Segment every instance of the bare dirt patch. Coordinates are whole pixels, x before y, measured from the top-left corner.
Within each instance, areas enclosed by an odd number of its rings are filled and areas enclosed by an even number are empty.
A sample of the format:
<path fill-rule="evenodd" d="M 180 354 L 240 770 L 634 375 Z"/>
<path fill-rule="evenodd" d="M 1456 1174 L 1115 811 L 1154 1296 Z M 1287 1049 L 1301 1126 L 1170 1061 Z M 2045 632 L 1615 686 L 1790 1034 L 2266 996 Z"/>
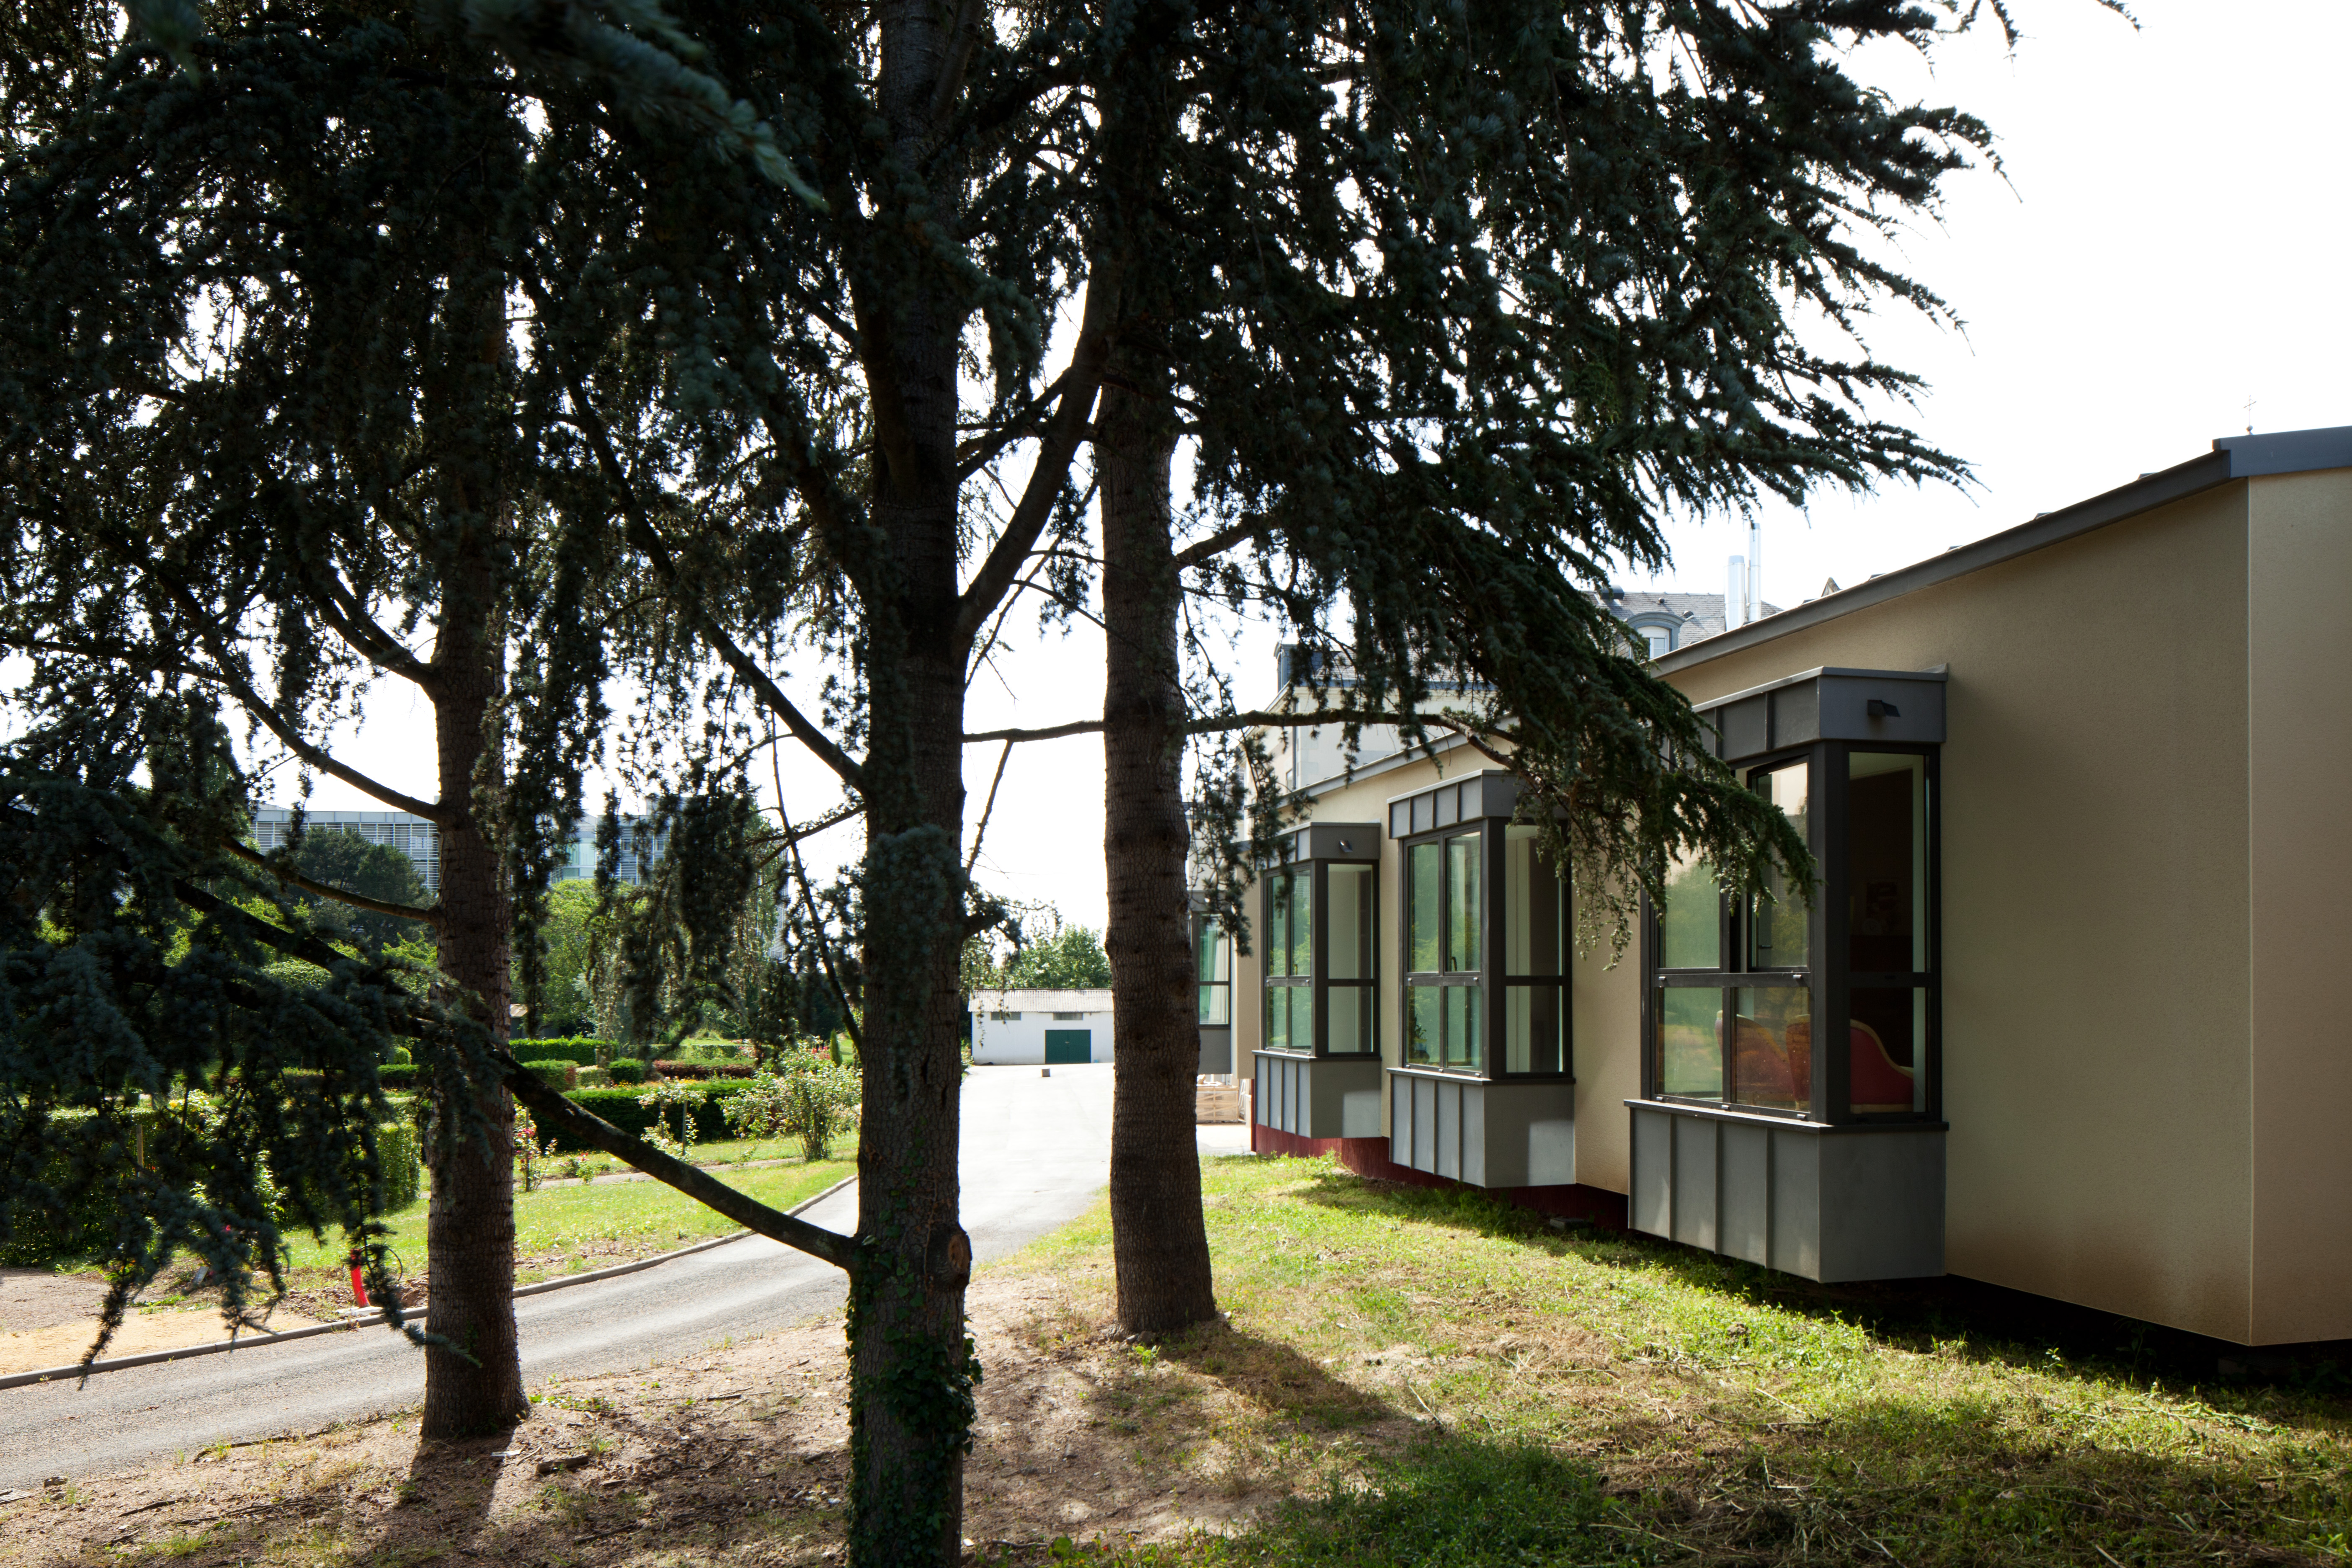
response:
<path fill-rule="evenodd" d="M 554 1383 L 536 1391 L 535 1416 L 507 1437 L 462 1446 L 420 1445 L 405 1416 L 192 1456 L 184 1462 L 45 1489 L 0 1506 L 0 1563 L 42 1564 L 170 1561 L 198 1568 L 255 1561 L 297 1564 L 471 1563 L 825 1563 L 839 1557 L 847 1474 L 846 1361 L 839 1316 L 621 1374 Z M 1108 1331 L 1107 1305 L 1081 1277 L 982 1274 L 971 1286 L 969 1312 L 985 1370 L 967 1480 L 966 1532 L 979 1549 L 1041 1545 L 1057 1537 L 1152 1540 L 1236 1527 L 1285 1491 L 1292 1468 L 1273 1457 L 1286 1438 L 1267 1429 L 1274 1384 L 1327 1381 L 1320 1371 L 1229 1331 L 1202 1335 L 1190 1351 L 1129 1346 Z M 1412 1426 L 1376 1396 L 1333 1384 L 1349 1427 L 1402 1435 Z"/>
<path fill-rule="evenodd" d="M 0 1375 L 48 1369 L 79 1363 L 96 1340 L 106 1280 L 94 1271 L 66 1275 L 43 1269 L 14 1268 L 0 1274 Z M 170 1279 L 160 1279 L 134 1303 L 103 1352 L 108 1359 L 226 1340 L 230 1332 L 221 1315 L 219 1289 L 187 1292 Z M 321 1321 L 281 1307 L 263 1321 L 268 1331 L 281 1331 Z"/>

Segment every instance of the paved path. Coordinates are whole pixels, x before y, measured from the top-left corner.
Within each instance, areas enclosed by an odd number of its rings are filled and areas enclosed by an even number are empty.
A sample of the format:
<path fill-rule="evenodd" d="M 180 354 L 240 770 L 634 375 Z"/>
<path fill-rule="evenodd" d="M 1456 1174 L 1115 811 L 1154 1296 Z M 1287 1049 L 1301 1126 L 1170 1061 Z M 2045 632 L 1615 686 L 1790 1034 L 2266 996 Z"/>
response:
<path fill-rule="evenodd" d="M 399 1338 L 378 1329 L 100 1374 L 78 1389 L 71 1383 L 0 1391 L 0 1489 L 37 1486 L 47 1477 L 106 1475 L 220 1441 L 301 1430 L 413 1405 L 422 1398 L 422 1356 Z M 624 1369 L 696 1351 L 722 1338 L 763 1334 L 839 1305 L 845 1294 L 842 1277 L 827 1265 L 756 1236 L 611 1281 L 525 1298 L 516 1304 L 526 1384 Z M 961 1151 L 963 1219 L 980 1261 L 1003 1256 L 1086 1211 L 1108 1180 L 1112 1068 L 1103 1066 L 1057 1066 L 1047 1079 L 1034 1067 L 976 1067 L 964 1082 Z M 807 1213 L 812 1221 L 845 1233 L 855 1228 L 856 1187 L 850 1186 Z M 1224 1152 L 1234 1130 L 1202 1129 L 1204 1150 Z"/>

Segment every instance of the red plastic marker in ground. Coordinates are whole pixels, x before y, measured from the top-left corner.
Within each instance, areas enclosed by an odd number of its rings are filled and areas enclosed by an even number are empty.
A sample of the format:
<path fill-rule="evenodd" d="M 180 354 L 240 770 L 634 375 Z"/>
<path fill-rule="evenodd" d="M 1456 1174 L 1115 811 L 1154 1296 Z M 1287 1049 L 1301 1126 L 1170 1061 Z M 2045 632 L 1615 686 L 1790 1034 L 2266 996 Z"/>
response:
<path fill-rule="evenodd" d="M 361 1263 L 355 1258 L 351 1263 L 350 1270 L 354 1306 L 365 1308 L 369 1303 L 362 1279 Z"/>

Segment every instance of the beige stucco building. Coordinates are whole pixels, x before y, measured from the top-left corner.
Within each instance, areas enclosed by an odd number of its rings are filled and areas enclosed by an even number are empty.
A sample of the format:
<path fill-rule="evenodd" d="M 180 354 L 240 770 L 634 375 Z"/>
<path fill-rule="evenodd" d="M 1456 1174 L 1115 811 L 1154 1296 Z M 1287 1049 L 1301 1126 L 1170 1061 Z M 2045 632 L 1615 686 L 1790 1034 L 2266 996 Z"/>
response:
<path fill-rule="evenodd" d="M 2352 829 L 2342 804 L 2351 772 L 2352 428 L 2225 439 L 2210 455 L 1938 557 L 1663 654 L 1655 667 L 1711 719 L 1723 757 L 1804 825 L 1825 879 L 1814 906 L 1737 907 L 1692 867 L 1620 960 L 1570 951 L 1568 898 L 1514 824 L 1511 775 L 1461 748 L 1381 756 L 1306 786 L 1312 816 L 1259 884 L 1252 953 L 1231 960 L 1232 1049 L 1255 1082 L 1256 1147 L 1328 1150 L 1370 1173 L 1468 1183 L 1822 1279 L 1960 1275 L 2249 1344 L 2352 1337 L 2352 1035 L 2342 999 L 2352 956 Z"/>

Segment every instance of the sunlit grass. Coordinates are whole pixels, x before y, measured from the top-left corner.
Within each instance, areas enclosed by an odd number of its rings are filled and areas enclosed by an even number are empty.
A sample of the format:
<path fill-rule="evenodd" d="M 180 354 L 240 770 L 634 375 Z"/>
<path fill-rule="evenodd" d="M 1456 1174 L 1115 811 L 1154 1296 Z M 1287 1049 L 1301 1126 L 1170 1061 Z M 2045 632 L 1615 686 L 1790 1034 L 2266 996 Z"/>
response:
<path fill-rule="evenodd" d="M 740 1229 L 738 1224 L 662 1184 L 649 1181 L 555 1187 L 515 1194 L 518 1256 L 571 1255 L 587 1268 L 622 1260 L 617 1254 L 646 1255 Z M 855 1173 L 855 1160 L 835 1160 L 719 1173 L 726 1184 L 773 1208 L 788 1209 Z M 410 1272 L 424 1268 L 427 1202 L 422 1198 L 388 1219 L 391 1243 Z M 343 1249 L 337 1237 L 319 1243 L 306 1235 L 294 1237 L 291 1262 L 296 1269 L 341 1269 Z M 525 1279 L 551 1269 L 525 1270 Z"/>
<path fill-rule="evenodd" d="M 2211 1343 L 1949 1281 L 1908 1288 L 1825 1288 L 1644 1238 L 1551 1232 L 1539 1217 L 1467 1194 L 1360 1182 L 1324 1162 L 1237 1159 L 1203 1166 L 1210 1234 L 1230 1331 L 1194 1334 L 1157 1352 L 1186 1374 L 1247 1393 L 1242 1405 L 1160 1395 L 1144 1415 L 1172 1450 L 1188 1418 L 1192 1452 L 1252 1453 L 1315 1499 L 1244 1534 L 1140 1553 L 1172 1560 L 1385 1563 L 1729 1560 L 1927 1563 L 2343 1561 L 2352 1536 L 2352 1426 L 2341 1386 L 2233 1386 L 2215 1374 Z M 1070 1287 L 1070 1335 L 1108 1321 L 1108 1218 L 1100 1209 L 1003 1266 L 1058 1273 Z M 1465 1507 L 1482 1489 L 1494 1496 L 1483 1531 L 1405 1523 Z M 1103 1395 L 1106 1417 L 1129 1419 L 1134 1393 L 1121 1383 Z M 1308 1439 L 1284 1457 L 1280 1434 Z"/>

